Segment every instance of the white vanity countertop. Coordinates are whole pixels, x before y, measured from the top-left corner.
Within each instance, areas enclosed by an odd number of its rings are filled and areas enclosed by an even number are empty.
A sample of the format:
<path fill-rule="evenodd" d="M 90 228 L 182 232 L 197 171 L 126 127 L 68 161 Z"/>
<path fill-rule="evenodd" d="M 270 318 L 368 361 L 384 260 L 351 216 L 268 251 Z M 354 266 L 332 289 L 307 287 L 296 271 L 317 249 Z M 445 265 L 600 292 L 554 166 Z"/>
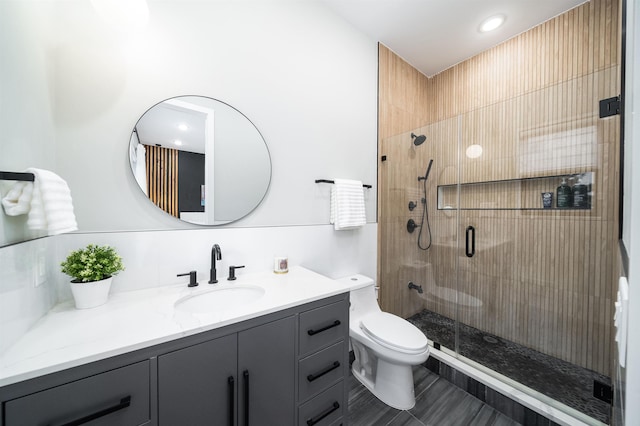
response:
<path fill-rule="evenodd" d="M 294 267 L 286 274 L 276 274 L 268 272 L 249 274 L 238 273 L 238 279 L 232 283 L 223 279 L 217 285 L 208 285 L 204 279 L 198 287 L 190 288 L 183 284 L 112 294 L 106 304 L 95 308 L 82 310 L 75 309 L 73 300 L 66 301 L 55 306 L 42 318 L 17 342 L 0 357 L 0 386 L 7 385 L 95 361 L 239 322 L 349 291 L 362 286 L 361 282 L 355 281 L 347 285 L 301 267 Z M 259 286 L 265 290 L 264 296 L 257 300 L 231 309 L 204 314 L 190 314 L 174 308 L 174 303 L 185 296 L 222 288 L 243 285 Z"/>

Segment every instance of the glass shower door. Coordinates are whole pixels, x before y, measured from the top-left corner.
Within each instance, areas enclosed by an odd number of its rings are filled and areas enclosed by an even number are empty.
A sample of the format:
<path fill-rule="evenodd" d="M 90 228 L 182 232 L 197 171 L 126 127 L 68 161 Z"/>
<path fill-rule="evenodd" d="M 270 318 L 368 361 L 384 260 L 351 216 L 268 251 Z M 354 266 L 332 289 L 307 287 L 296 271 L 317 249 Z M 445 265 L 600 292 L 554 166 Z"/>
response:
<path fill-rule="evenodd" d="M 602 120 L 598 116 L 598 100 L 611 96 L 610 87 L 604 85 L 618 69 L 613 67 L 461 115 L 459 154 L 459 185 L 438 185 L 438 197 L 445 200 L 448 193 L 458 195 L 459 222 L 457 228 L 461 241 L 456 272 L 458 339 L 456 351 L 460 356 L 536 391 L 597 418 L 600 412 L 607 410 L 606 404 L 592 398 L 593 380 L 606 382 L 611 354 L 610 314 L 613 295 L 610 284 L 614 276 L 613 248 L 616 242 L 618 118 Z"/>

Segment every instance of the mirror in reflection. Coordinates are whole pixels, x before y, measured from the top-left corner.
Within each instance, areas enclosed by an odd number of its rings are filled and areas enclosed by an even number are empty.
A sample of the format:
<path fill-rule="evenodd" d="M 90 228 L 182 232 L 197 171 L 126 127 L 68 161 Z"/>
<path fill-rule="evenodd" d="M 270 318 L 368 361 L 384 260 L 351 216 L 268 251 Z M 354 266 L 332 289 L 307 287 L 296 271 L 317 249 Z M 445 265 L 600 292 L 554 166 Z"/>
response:
<path fill-rule="evenodd" d="M 248 118 L 231 106 L 215 99 L 201 96 L 180 96 L 163 101 L 150 108 L 138 121 L 131 135 L 129 146 L 129 156 L 132 172 L 139 187 L 156 206 L 169 214 L 186 222 L 203 225 L 219 225 L 233 222 L 247 215 L 258 206 L 266 194 L 271 178 L 271 161 L 267 146 L 259 131 Z"/>

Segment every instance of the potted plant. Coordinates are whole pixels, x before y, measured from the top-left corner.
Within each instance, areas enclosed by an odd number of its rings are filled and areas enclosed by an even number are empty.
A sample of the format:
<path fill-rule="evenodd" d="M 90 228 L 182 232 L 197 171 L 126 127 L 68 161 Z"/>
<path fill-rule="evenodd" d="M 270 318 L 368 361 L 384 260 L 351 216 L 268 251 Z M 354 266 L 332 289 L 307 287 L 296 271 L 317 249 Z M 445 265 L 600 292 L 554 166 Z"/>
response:
<path fill-rule="evenodd" d="M 124 269 L 121 258 L 113 247 L 89 244 L 86 248 L 72 251 L 61 265 L 62 272 L 72 277 L 70 284 L 75 302 L 76 308 L 81 309 L 92 308 L 106 303 L 111 284 L 112 277 Z"/>

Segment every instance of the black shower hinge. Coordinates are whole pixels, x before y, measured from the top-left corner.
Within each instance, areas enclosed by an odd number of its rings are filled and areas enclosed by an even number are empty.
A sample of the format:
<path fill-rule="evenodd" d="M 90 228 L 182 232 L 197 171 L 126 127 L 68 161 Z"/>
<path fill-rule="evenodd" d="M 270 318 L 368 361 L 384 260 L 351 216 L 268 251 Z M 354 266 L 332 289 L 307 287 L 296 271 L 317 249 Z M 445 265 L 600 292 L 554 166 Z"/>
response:
<path fill-rule="evenodd" d="M 597 380 L 594 380 L 593 391 L 593 396 L 598 399 L 610 404 L 612 403 L 613 395 L 613 391 L 612 386 L 601 382 Z"/>
<path fill-rule="evenodd" d="M 604 99 L 599 101 L 599 117 L 602 118 L 608 117 L 620 114 L 621 103 L 620 96 Z"/>

